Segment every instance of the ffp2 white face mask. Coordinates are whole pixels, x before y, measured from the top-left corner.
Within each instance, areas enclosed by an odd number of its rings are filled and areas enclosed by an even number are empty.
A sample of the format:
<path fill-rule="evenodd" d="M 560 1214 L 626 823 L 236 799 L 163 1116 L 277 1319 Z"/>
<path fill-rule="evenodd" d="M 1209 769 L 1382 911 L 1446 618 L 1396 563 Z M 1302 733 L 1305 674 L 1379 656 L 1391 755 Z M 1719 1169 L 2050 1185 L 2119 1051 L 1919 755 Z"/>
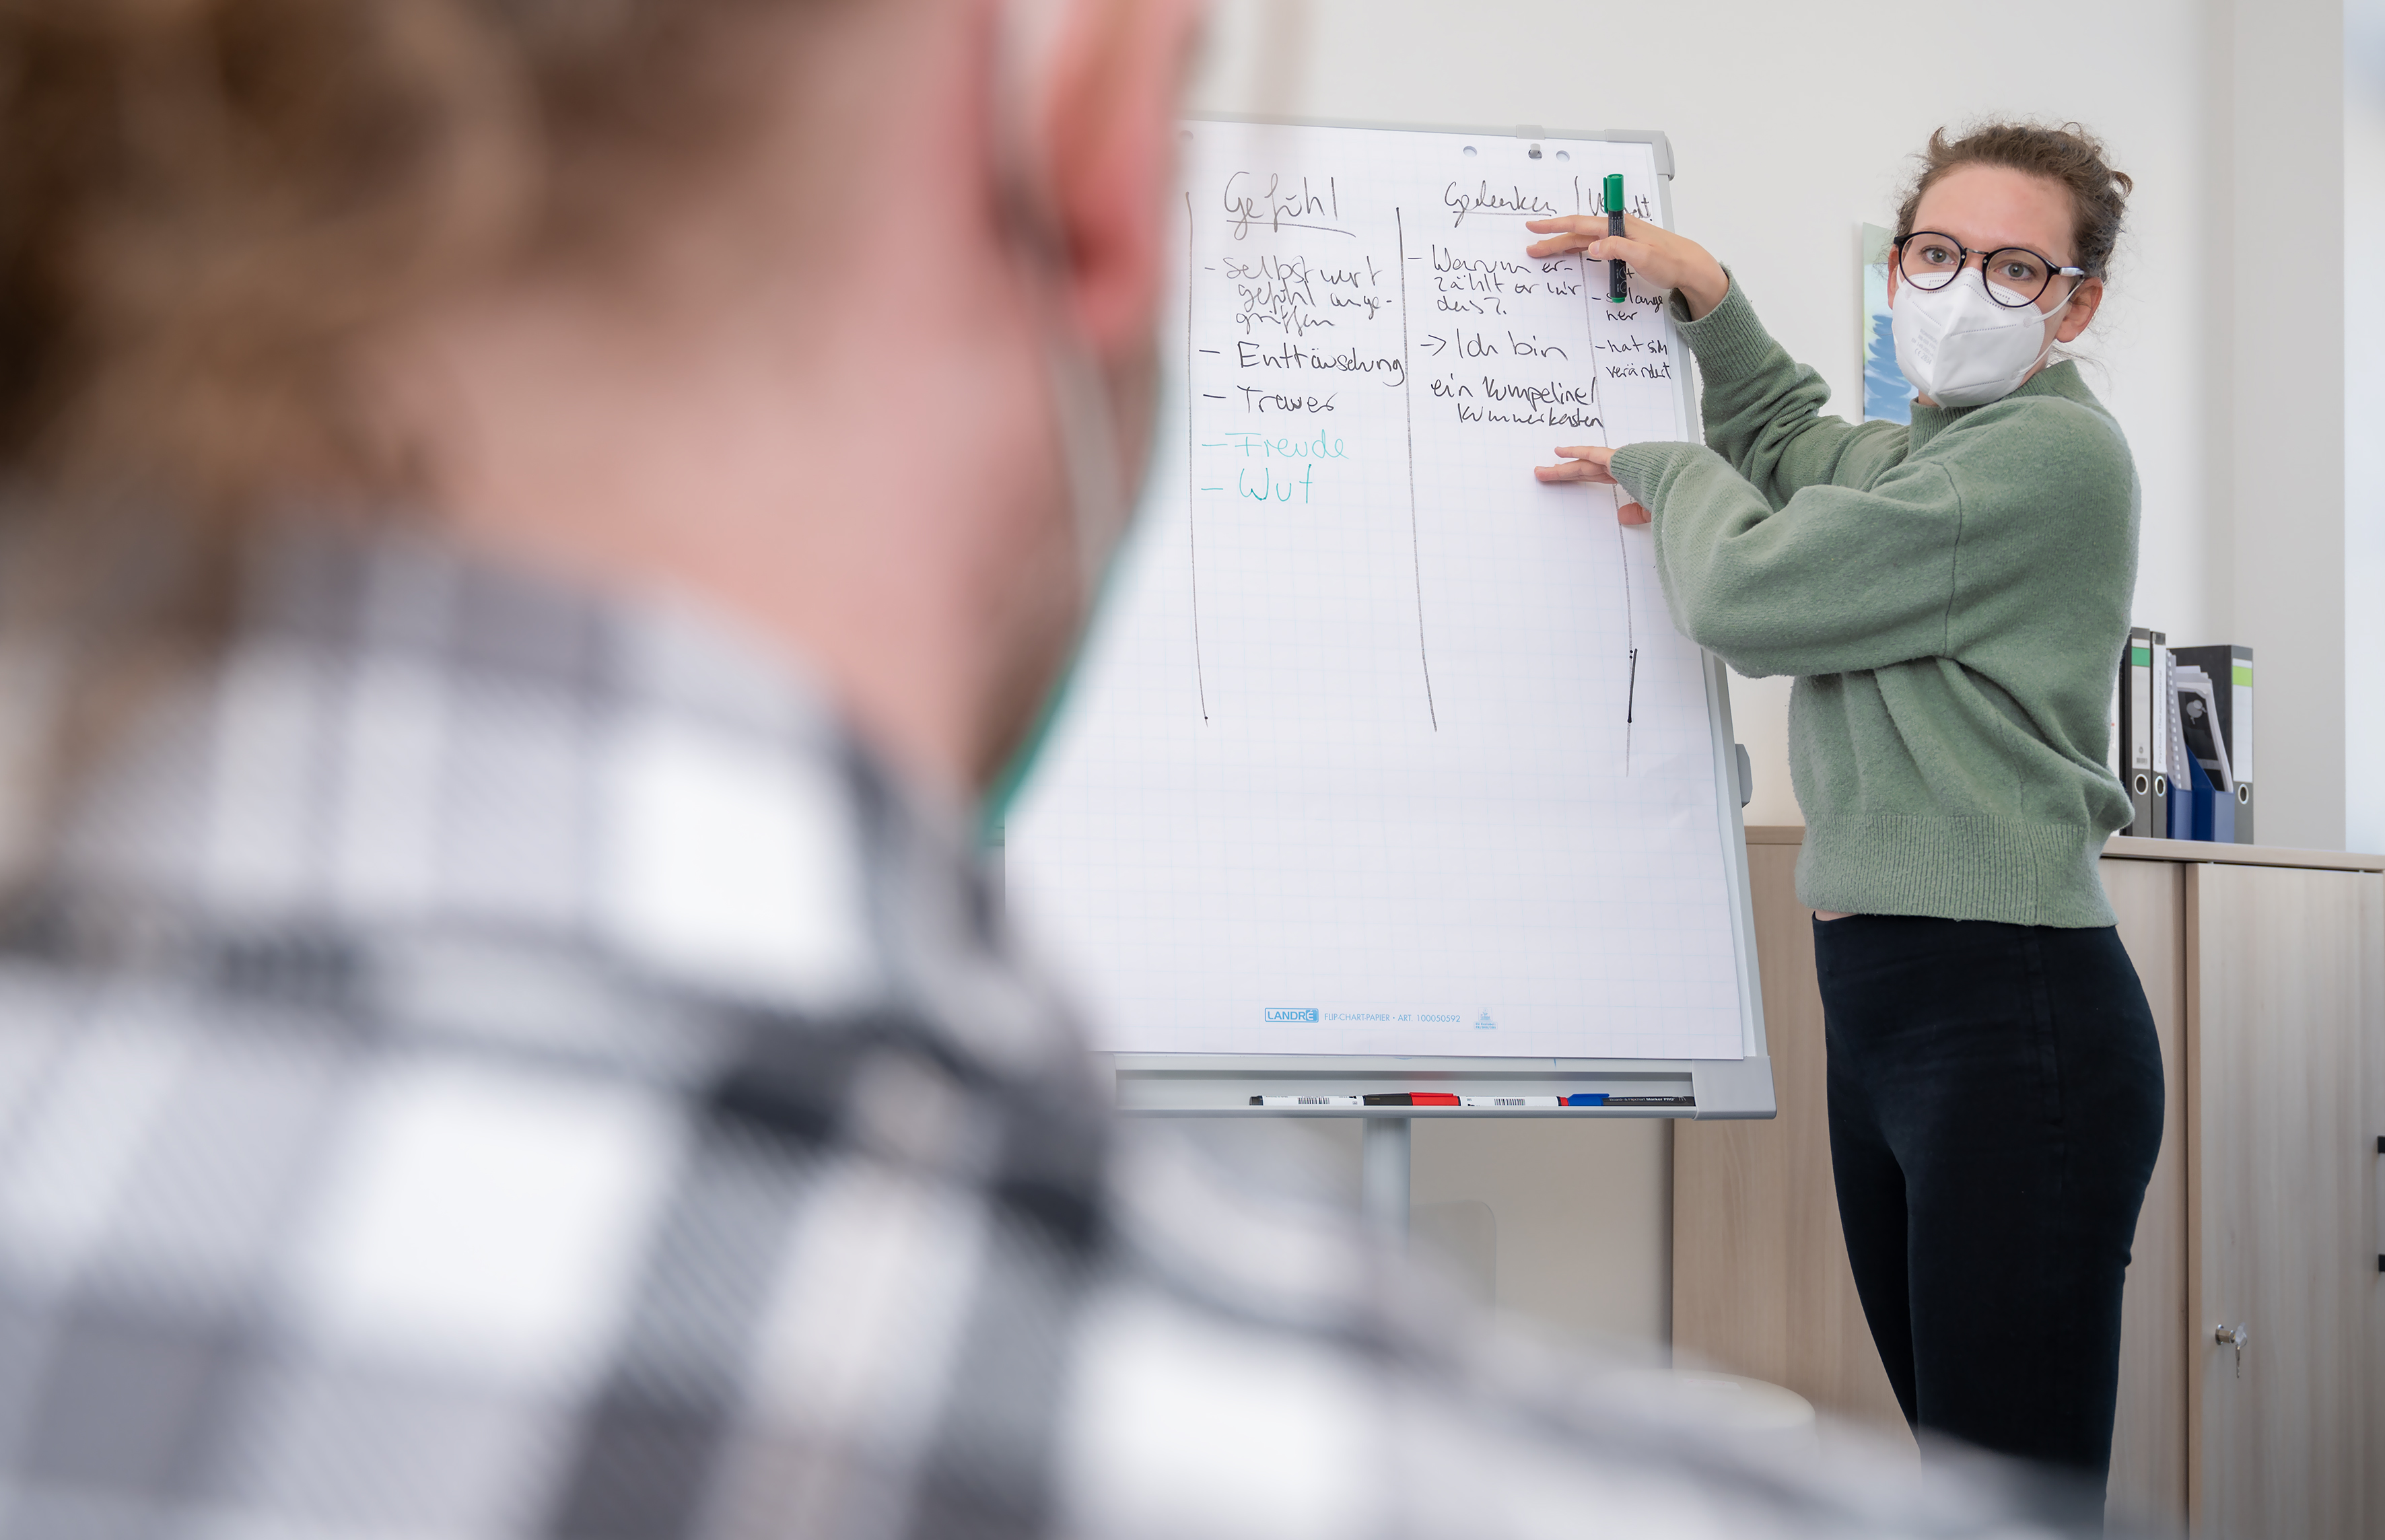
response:
<path fill-rule="evenodd" d="M 2052 342 L 2044 339 L 2043 323 L 2070 303 L 2070 296 L 2048 312 L 2032 304 L 2005 307 L 1989 297 L 1984 284 L 1967 269 L 1941 289 L 1923 290 L 1907 281 L 1901 283 L 1892 310 L 1892 333 L 1900 369 L 1920 393 L 1943 407 L 1967 407 L 1993 402 L 2015 391 L 2051 350 Z"/>

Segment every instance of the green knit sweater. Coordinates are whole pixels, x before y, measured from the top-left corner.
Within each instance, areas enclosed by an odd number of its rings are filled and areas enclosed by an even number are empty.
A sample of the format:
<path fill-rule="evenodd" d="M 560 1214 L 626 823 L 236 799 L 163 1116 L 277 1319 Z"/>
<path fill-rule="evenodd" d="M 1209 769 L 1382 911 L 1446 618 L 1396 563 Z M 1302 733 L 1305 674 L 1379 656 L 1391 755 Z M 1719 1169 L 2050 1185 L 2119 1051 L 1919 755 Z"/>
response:
<path fill-rule="evenodd" d="M 2067 362 L 2042 370 L 2006 399 L 1967 410 L 1914 406 L 1910 428 L 1820 416 L 1828 388 L 1768 336 L 1735 279 L 1725 301 L 1701 321 L 1674 314 L 1704 375 L 1707 444 L 1639 442 L 1614 455 L 1614 475 L 1652 514 L 1657 567 L 1677 626 L 1747 676 L 1795 675 L 1789 717 L 1792 785 L 1808 826 L 1797 870 L 1800 900 L 1817 909 L 2079 927 L 2114 923 L 2096 863 L 2106 836 L 2129 822 L 2130 801 L 2105 764 L 2108 708 L 2136 572 L 2139 492 L 2130 454 L 2118 426 Z"/>

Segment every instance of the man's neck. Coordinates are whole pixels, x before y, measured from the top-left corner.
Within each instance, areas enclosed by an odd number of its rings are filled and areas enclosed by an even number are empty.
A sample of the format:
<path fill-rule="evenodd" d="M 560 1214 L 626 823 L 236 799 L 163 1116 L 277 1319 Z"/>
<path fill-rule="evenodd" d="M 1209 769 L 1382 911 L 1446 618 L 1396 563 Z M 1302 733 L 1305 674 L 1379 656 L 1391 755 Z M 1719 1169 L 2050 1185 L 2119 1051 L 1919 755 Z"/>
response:
<path fill-rule="evenodd" d="M 671 316 L 671 332 L 641 334 L 602 295 L 566 289 L 495 295 L 431 318 L 391 354 L 400 397 L 423 425 L 441 515 L 460 538 L 516 559 L 620 590 L 661 590 L 727 615 L 801 660 L 881 751 L 916 778 L 953 800 L 972 796 L 990 767 L 989 701 L 1013 710 L 1021 688 L 1007 677 L 1048 664 L 1064 648 L 1074 618 L 1076 553 L 1064 519 L 1055 516 L 1043 383 L 1027 361 L 1033 352 L 983 318 L 1002 313 L 990 297 L 967 319 L 940 330 L 936 321 L 962 306 L 906 308 L 849 291 L 886 280 L 859 275 L 847 290 L 854 303 L 823 306 L 793 284 L 693 328 L 684 313 Z M 846 317 L 872 314 L 904 318 L 865 327 Z"/>

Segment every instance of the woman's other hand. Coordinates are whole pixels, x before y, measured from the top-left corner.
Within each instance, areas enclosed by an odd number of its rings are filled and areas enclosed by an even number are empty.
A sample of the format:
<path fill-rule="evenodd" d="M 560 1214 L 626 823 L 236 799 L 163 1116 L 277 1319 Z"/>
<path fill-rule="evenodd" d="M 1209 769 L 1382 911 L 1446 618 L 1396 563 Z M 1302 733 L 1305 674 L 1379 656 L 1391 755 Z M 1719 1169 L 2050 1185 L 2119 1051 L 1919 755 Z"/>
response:
<path fill-rule="evenodd" d="M 1582 482 L 1598 485 L 1617 485 L 1609 466 L 1614 450 L 1605 446 L 1559 446 L 1556 451 L 1563 464 L 1535 467 L 1535 478 L 1543 483 Z M 1624 502 L 1617 506 L 1618 521 L 1629 525 L 1646 524 L 1652 518 L 1647 509 L 1636 502 Z"/>
<path fill-rule="evenodd" d="M 1608 237 L 1605 216 L 1567 217 L 1528 221 L 1525 228 L 1548 237 L 1527 246 L 1527 255 L 1538 259 L 1577 252 L 1592 260 L 1622 259 L 1648 283 L 1680 292 L 1693 319 L 1703 318 L 1727 297 L 1729 280 L 1717 261 L 1703 247 L 1682 236 L 1627 214 L 1624 236 Z"/>

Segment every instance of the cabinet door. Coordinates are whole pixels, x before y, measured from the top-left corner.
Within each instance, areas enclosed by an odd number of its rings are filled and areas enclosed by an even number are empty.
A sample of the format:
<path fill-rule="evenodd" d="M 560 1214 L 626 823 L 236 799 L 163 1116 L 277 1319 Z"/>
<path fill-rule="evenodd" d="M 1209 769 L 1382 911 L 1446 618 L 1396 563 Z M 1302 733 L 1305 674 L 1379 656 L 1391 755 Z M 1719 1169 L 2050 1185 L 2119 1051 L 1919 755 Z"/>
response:
<path fill-rule="evenodd" d="M 2385 1002 L 2377 939 L 2385 905 L 2385 877 L 2371 874 L 2204 864 L 2188 870 L 2191 1287 L 2187 1328 L 2191 1499 L 2196 1534 L 2214 1537 L 2361 1536 L 2377 1534 L 2365 1488 L 2377 1456 L 2365 1381 L 2379 1370 L 2367 1326 L 2375 1303 L 2375 1137 L 2366 1062 Z M 2220 1327 L 2248 1334 L 2241 1354 L 2214 1336 Z"/>
<path fill-rule="evenodd" d="M 2159 1155 L 2143 1199 L 2126 1279 L 2119 1377 L 2106 1511 L 2153 1532 L 2176 1533 L 2187 1523 L 2188 1446 L 2183 1337 L 2187 1317 L 2184 1002 L 2185 987 L 2184 870 L 2177 862 L 2105 859 L 2101 865 L 2102 879 L 2114 908 L 2119 933 L 2146 993 L 2159 1039 L 2166 1099 Z"/>
<path fill-rule="evenodd" d="M 2366 1385 L 2366 1450 L 2360 1457 L 2366 1477 L 2364 1515 L 2371 1533 L 2385 1527 L 2385 900 L 2379 897 L 2385 876 L 2375 877 L 2366 907 L 2370 930 L 2367 1011 L 2361 1041 L 2366 1071 L 2367 1124 L 2362 1132 L 2363 1148 L 2366 1150 L 2365 1211 L 2369 1225 L 2366 1248 L 2376 1252 L 2376 1271 L 2368 1275 L 2366 1345 L 2356 1369 Z"/>

